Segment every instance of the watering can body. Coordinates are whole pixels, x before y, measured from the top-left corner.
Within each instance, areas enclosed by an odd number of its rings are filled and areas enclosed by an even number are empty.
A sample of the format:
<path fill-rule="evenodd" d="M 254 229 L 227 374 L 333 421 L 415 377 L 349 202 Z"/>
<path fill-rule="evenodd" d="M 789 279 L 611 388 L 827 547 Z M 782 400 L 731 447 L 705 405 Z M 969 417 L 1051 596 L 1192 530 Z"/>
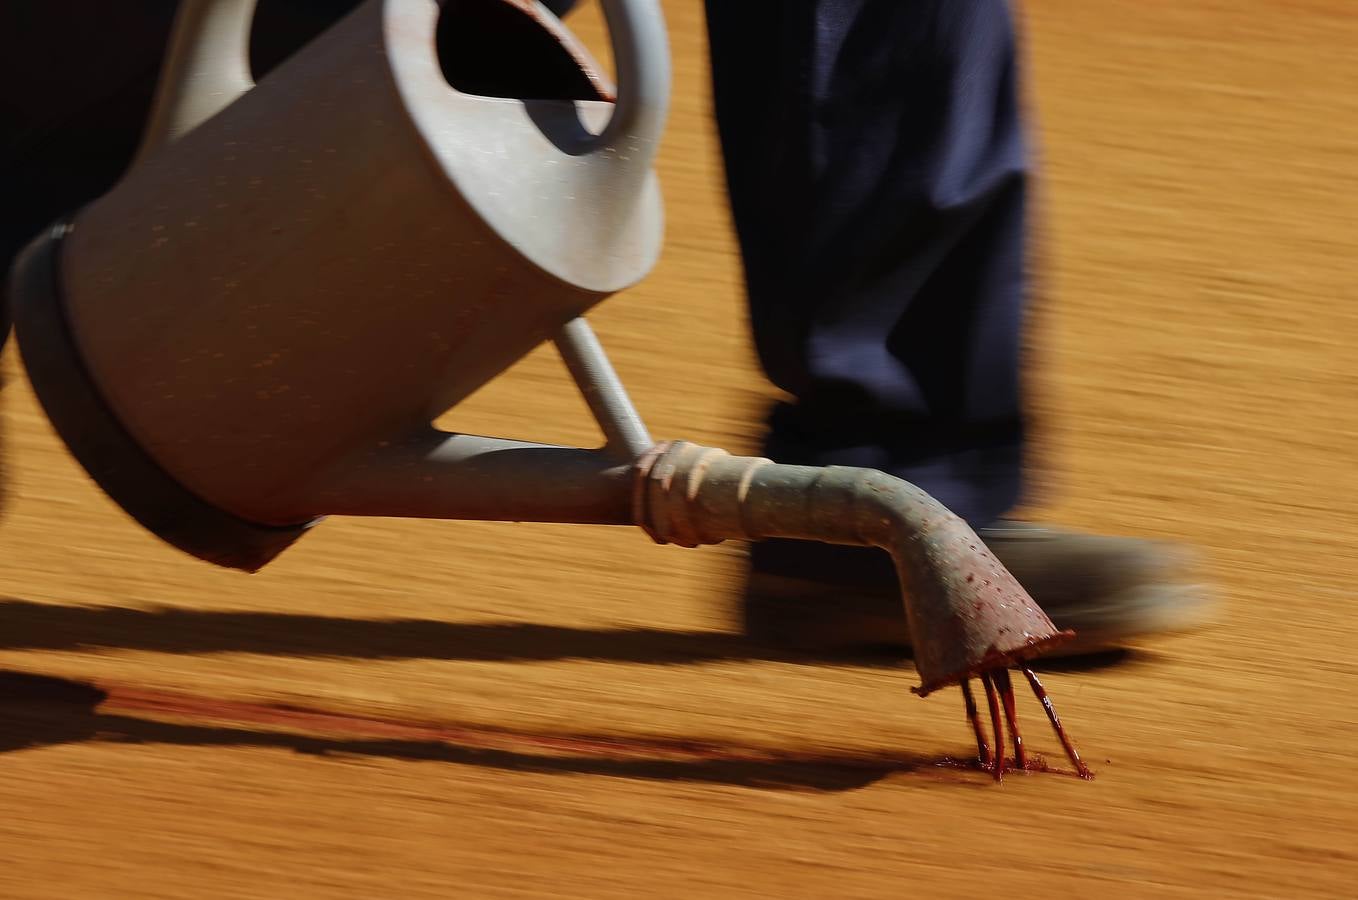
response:
<path fill-rule="evenodd" d="M 189 114 L 191 128 L 152 123 L 163 139 L 151 141 L 119 184 L 28 250 L 13 274 L 20 343 L 38 396 L 85 467 L 134 515 L 149 493 L 179 490 L 183 499 L 249 528 L 276 532 L 275 544 L 327 510 L 319 507 L 317 483 L 350 461 L 429 429 L 430 422 L 603 298 L 643 277 L 656 259 L 661 239 L 660 195 L 650 164 L 663 123 L 669 65 L 655 1 L 618 0 L 609 14 L 620 75 L 618 101 L 475 96 L 452 87 L 434 38 L 445 5 L 436 0 L 369 0 L 251 88 L 244 70 L 251 2 L 199 2 L 199 15 L 218 15 L 214 30 L 197 29 L 227 46 L 199 46 L 168 92 L 205 78 L 189 99 L 205 107 Z M 557 39 L 562 52 L 588 64 L 568 32 L 537 2 L 477 0 L 509 6 Z M 158 469 L 172 485 L 128 484 L 128 472 Z"/>

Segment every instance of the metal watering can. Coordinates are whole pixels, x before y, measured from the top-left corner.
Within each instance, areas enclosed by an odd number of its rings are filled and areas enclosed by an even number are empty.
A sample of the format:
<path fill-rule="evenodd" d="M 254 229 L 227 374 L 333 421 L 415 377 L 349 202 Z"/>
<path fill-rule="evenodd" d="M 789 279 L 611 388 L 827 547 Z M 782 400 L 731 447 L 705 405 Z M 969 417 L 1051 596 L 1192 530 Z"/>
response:
<path fill-rule="evenodd" d="M 619 74 L 616 96 L 569 31 L 535 0 L 369 0 L 254 86 L 245 55 L 255 0 L 184 0 L 151 121 L 138 159 L 116 187 L 34 241 L 15 264 L 9 285 L 17 336 L 33 386 L 56 429 L 92 477 L 137 521 L 179 549 L 220 565 L 255 571 L 328 514 L 640 525 L 657 541 L 686 545 L 780 537 L 883 547 L 896 558 L 923 693 L 1029 659 L 1066 638 L 960 519 L 915 486 L 871 469 L 790 467 L 682 442 L 654 443 L 581 314 L 648 273 L 661 247 L 662 204 L 652 165 L 668 105 L 670 57 L 658 0 L 602 0 Z M 602 449 L 579 449 L 436 431 L 432 421 L 545 340 L 554 340 L 608 440 Z M 476 57 L 475 67 L 453 57 L 450 45 Z"/>

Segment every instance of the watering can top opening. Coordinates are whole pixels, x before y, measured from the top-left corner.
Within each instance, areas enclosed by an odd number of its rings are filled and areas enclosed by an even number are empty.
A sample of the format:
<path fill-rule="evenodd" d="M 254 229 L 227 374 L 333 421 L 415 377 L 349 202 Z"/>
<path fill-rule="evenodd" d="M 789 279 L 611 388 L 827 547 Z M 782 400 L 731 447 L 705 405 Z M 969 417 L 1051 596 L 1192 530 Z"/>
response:
<path fill-rule="evenodd" d="M 439 7 L 430 2 L 387 2 L 384 9 L 391 71 L 409 117 L 440 171 L 487 225 L 528 260 L 559 279 L 586 289 L 609 292 L 629 286 L 650 270 L 659 254 L 663 213 L 651 165 L 663 125 L 665 96 L 652 69 L 666 69 L 663 31 L 613 32 L 620 72 L 616 103 L 597 68 L 550 12 L 536 3 L 513 3 L 506 0 L 454 0 Z M 594 96 L 560 97 L 560 93 L 581 87 L 578 72 L 595 86 Z M 406 40 L 406 34 L 431 35 L 439 27 L 445 37 L 438 48 L 426 38 Z M 469 41 L 488 49 L 465 62 L 457 57 L 470 51 Z M 650 36 L 658 39 L 655 47 L 637 46 Z M 525 58 L 535 54 L 538 65 L 531 68 Z"/>
<path fill-rule="evenodd" d="M 398 163 L 427 179 L 430 196 L 447 195 L 446 217 L 471 215 L 526 262 L 572 287 L 605 295 L 633 285 L 648 272 L 659 255 L 663 224 L 662 202 L 652 165 L 668 111 L 670 72 L 668 42 L 658 0 L 602 0 L 617 72 L 616 91 L 582 43 L 537 0 L 367 0 L 253 85 L 249 62 L 249 41 L 256 0 L 184 0 L 176 33 L 167 72 L 143 149 L 124 181 L 137 181 L 139 173 L 186 183 L 217 177 L 235 149 L 277 144 L 287 152 L 339 154 L 353 162 L 346 179 L 356 184 L 390 170 L 392 159 L 373 159 L 362 132 L 396 128 L 408 148 Z M 314 125 L 314 146 L 277 134 L 280 117 L 295 117 Z M 265 176 L 283 174 L 270 160 L 258 159 Z M 297 210 L 279 203 L 279 218 Z"/>
<path fill-rule="evenodd" d="M 662 242 L 663 206 L 652 165 L 669 107 L 670 58 L 663 19 L 656 0 L 602 0 L 618 74 L 616 89 L 577 38 L 537 0 L 370 0 L 381 9 L 383 38 L 391 76 L 407 117 L 441 176 L 491 230 L 534 265 L 567 284 L 592 292 L 611 293 L 636 283 L 654 266 Z"/>
<path fill-rule="evenodd" d="M 444 0 L 437 27 L 436 50 L 444 77 L 455 90 L 468 95 L 518 100 L 617 101 L 616 87 L 589 49 L 547 9 L 529 0 Z"/>
<path fill-rule="evenodd" d="M 617 72 L 617 86 L 610 83 L 595 60 L 549 10 L 534 0 L 444 0 L 436 10 L 426 1 L 386 4 L 389 36 L 407 27 L 427 28 L 426 16 L 437 13 L 441 40 L 434 53 L 393 52 L 392 70 L 411 116 L 445 173 L 486 224 L 549 274 L 586 289 L 609 293 L 636 283 L 653 267 L 661 248 L 664 207 L 651 166 L 664 126 L 669 103 L 670 61 L 664 22 L 656 0 L 603 0 Z M 467 115 L 499 120 L 494 136 L 450 129 L 470 140 L 453 139 L 448 125 Z M 489 83 L 485 73 L 499 37 L 511 51 L 494 69 L 502 84 Z M 526 153 L 539 161 L 527 171 L 508 172 L 503 162 Z M 483 52 L 473 53 L 467 43 L 476 41 Z"/>

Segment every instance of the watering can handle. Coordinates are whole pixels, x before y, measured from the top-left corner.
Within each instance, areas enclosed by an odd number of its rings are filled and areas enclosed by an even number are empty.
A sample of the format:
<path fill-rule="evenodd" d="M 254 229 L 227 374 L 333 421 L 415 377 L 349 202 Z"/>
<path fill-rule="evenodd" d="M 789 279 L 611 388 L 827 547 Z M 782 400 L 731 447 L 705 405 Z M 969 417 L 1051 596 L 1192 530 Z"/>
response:
<path fill-rule="evenodd" d="M 617 72 L 617 103 L 609 122 L 593 143 L 596 149 L 635 147 L 643 150 L 657 144 L 663 130 L 669 101 L 671 66 L 669 45 L 659 0 L 600 0 L 609 31 Z"/>
<path fill-rule="evenodd" d="M 188 132 L 233 102 L 254 86 L 249 63 L 249 44 L 256 0 L 181 0 L 151 113 L 137 156 L 138 161 Z"/>
<path fill-rule="evenodd" d="M 257 0 L 181 0 L 154 104 L 138 155 L 139 160 L 199 125 L 254 87 L 249 64 L 249 38 Z M 615 109 L 606 128 L 591 142 L 594 149 L 643 150 L 657 143 L 663 129 L 668 107 L 670 84 L 670 52 L 659 0 L 600 0 L 609 29 L 618 77 L 618 95 Z"/>

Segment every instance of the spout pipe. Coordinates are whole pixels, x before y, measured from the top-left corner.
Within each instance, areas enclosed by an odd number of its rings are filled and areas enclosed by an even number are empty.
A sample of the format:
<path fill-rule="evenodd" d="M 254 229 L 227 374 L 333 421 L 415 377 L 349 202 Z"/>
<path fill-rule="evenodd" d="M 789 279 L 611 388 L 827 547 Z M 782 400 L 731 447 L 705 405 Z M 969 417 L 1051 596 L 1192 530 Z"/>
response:
<path fill-rule="evenodd" d="M 965 522 L 917 486 L 879 471 L 846 467 L 821 468 L 775 464 L 766 459 L 732 456 L 720 450 L 684 443 L 657 446 L 637 469 L 633 499 L 633 518 L 658 542 L 693 546 L 735 539 L 787 538 L 883 548 L 892 555 L 901 583 L 917 668 L 923 684 L 915 690 L 923 695 L 987 669 L 1012 665 L 1072 636 L 1056 630 L 1051 621 Z"/>
<path fill-rule="evenodd" d="M 653 446 L 653 441 L 598 339 L 587 321 L 582 317 L 577 317 L 564 325 L 554 340 L 564 362 L 606 437 L 608 451 L 630 460 L 640 457 Z"/>
<path fill-rule="evenodd" d="M 630 525 L 631 461 L 621 461 L 609 452 L 432 431 L 415 439 L 386 444 L 351 458 L 307 488 L 297 510 L 290 515 L 340 515 Z"/>

